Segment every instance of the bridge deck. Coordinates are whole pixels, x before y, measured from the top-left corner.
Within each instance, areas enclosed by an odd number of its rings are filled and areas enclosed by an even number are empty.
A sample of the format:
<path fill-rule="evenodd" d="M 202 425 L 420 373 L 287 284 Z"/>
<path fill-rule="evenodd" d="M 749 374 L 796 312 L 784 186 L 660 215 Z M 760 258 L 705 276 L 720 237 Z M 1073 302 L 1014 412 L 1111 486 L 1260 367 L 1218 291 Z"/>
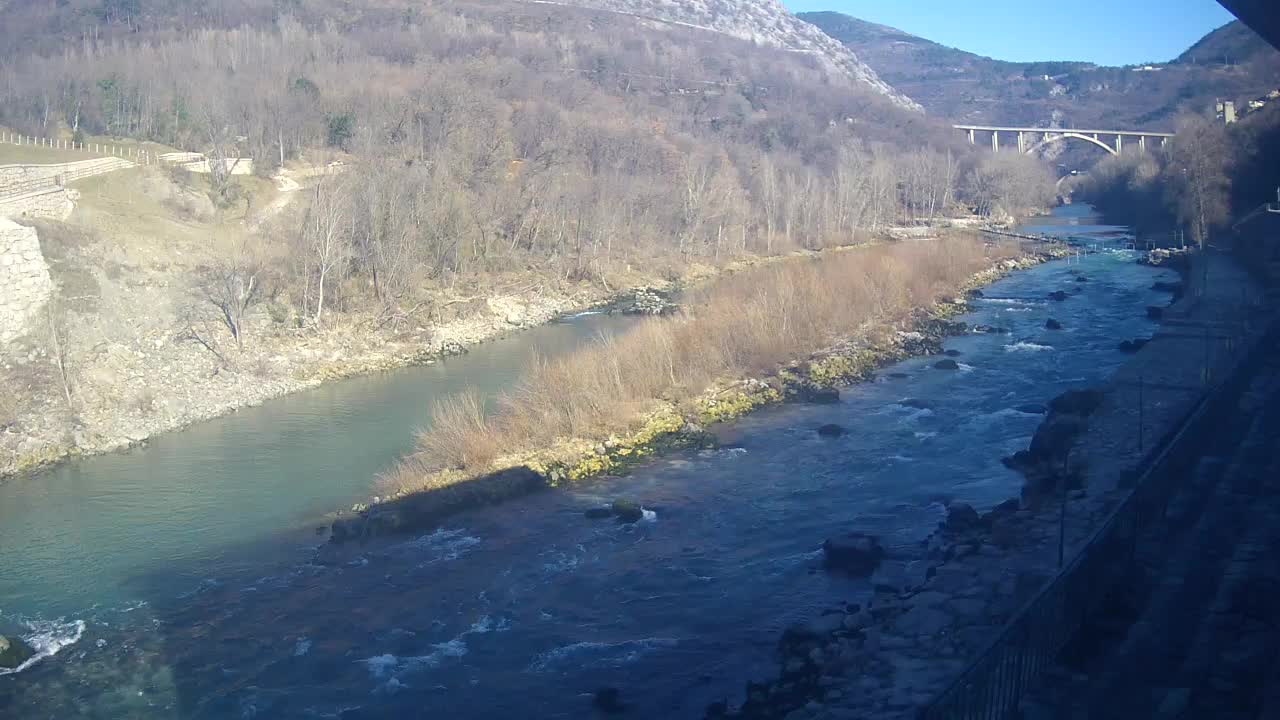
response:
<path fill-rule="evenodd" d="M 1108 135 L 1113 136 L 1118 135 L 1132 137 L 1174 137 L 1174 133 L 1149 131 L 1101 130 L 1066 128 L 1003 127 L 999 126 L 953 125 L 955 129 L 962 130 L 1012 132 L 1060 134 L 1065 133 L 1077 133 L 1087 135 Z"/>

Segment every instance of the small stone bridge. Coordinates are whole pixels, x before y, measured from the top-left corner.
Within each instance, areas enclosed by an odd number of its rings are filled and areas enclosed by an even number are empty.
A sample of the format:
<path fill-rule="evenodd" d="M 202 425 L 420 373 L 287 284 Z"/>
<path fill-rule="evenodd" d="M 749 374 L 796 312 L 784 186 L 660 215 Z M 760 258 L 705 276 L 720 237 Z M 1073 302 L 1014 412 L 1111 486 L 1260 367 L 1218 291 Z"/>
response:
<path fill-rule="evenodd" d="M 989 134 L 992 150 L 997 153 L 1002 149 L 1001 132 L 1008 137 L 1016 137 L 1018 152 L 1032 154 L 1052 143 L 1073 139 L 1091 143 L 1114 155 L 1123 154 L 1126 138 L 1136 140 L 1136 146 L 1144 152 L 1149 140 L 1158 141 L 1162 147 L 1173 134 L 1161 132 L 1074 129 L 1062 128 L 1008 127 L 967 125 L 953 125 L 956 130 L 966 131 L 970 144 L 977 144 L 978 134 Z M 1135 142 L 1130 142 L 1131 148 Z"/>

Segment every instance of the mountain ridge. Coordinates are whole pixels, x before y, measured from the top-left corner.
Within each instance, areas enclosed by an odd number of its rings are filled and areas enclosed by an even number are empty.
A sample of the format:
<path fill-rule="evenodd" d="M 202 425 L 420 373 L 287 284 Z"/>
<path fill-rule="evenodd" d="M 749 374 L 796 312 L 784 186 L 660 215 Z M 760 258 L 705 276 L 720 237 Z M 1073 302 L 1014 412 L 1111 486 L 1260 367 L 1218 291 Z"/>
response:
<path fill-rule="evenodd" d="M 924 110 L 920 104 L 882 78 L 849 47 L 787 10 L 776 0 L 523 0 L 535 4 L 573 6 L 628 15 L 639 19 L 673 24 L 715 32 L 788 51 L 811 54 L 823 61 L 829 70 L 843 74 L 883 95 L 900 107 L 917 111 Z"/>
<path fill-rule="evenodd" d="M 1171 129 L 1175 115 L 1188 110 L 1204 111 L 1220 99 L 1234 99 L 1240 107 L 1280 85 L 1280 54 L 1237 20 L 1214 30 L 1178 57 L 1161 64 L 1112 67 L 1077 61 L 1016 62 L 993 59 L 938 43 L 900 30 L 834 12 L 799 13 L 799 17 L 858 51 L 860 57 L 887 82 L 917 100 L 929 113 L 958 122 L 1061 126 L 1125 126 L 1154 130 Z"/>

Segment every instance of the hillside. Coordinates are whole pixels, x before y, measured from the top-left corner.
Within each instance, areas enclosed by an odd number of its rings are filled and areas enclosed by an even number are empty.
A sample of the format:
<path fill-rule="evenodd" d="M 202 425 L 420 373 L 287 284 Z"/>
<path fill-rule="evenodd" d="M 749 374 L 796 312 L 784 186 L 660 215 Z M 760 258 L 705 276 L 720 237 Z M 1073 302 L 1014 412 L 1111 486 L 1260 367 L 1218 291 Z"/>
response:
<path fill-rule="evenodd" d="M 1280 54 L 1238 21 L 1216 30 L 1173 62 L 1149 66 L 1105 67 L 1079 62 L 1018 63 L 1001 61 L 950 48 L 902 31 L 831 12 L 803 13 L 799 16 L 849 46 L 887 82 L 921 103 L 930 114 L 959 123 L 1139 128 L 1169 130 L 1177 113 L 1184 109 L 1205 110 L 1218 99 L 1235 99 L 1240 107 L 1280 85 Z"/>
<path fill-rule="evenodd" d="M 1053 190 L 1048 170 L 1031 159 L 974 151 L 940 119 L 928 117 L 860 71 L 853 53 L 819 54 L 831 42 L 772 3 L 755 3 L 753 18 L 718 16 L 696 2 L 663 8 L 664 20 L 609 8 L 519 1 L 299 0 L 284 14 L 275 0 L 233 0 L 208 6 L 177 0 L 52 0 L 9 5 L 0 41 L 0 129 L 46 141 L 5 151 L 16 164 L 68 160 L 66 144 L 156 144 L 217 159 L 253 161 L 251 177 L 152 165 L 72 184 L 75 210 L 51 218 L 12 216 L 36 227 L 55 290 L 47 312 L 16 341 L 0 345 L 0 386 L 14 389 L 0 409 L 0 474 L 69 453 L 104 450 L 329 378 L 423 359 L 638 287 L 709 275 L 728 265 L 887 237 L 892 227 L 976 212 L 1001 217 L 1042 206 Z"/>
<path fill-rule="evenodd" d="M 918 104 L 879 78 L 874 71 L 857 58 L 850 44 L 842 44 L 789 12 L 776 0 L 695 0 L 682 2 L 674 0 L 567 0 L 566 4 L 600 9 L 715 31 L 765 46 L 778 48 L 793 52 L 811 54 L 832 70 L 842 73 L 888 97 L 896 104 L 907 109 L 921 109 Z"/>

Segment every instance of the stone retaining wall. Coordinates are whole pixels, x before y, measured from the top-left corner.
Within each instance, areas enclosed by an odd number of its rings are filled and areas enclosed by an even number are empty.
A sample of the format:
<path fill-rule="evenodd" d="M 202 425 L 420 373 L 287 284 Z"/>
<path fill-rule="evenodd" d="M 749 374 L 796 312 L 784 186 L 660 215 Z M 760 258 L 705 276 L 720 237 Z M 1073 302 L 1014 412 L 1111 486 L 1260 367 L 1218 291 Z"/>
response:
<path fill-rule="evenodd" d="M 35 229 L 21 226 L 4 217 L 0 217 L 0 344 L 7 343 L 31 330 L 53 291 L 53 285 L 49 270 L 41 251 Z"/>
<path fill-rule="evenodd" d="M 69 217 L 74 207 L 75 191 L 56 186 L 14 197 L 0 198 L 0 217 L 21 217 L 49 219 L 63 221 Z"/>

